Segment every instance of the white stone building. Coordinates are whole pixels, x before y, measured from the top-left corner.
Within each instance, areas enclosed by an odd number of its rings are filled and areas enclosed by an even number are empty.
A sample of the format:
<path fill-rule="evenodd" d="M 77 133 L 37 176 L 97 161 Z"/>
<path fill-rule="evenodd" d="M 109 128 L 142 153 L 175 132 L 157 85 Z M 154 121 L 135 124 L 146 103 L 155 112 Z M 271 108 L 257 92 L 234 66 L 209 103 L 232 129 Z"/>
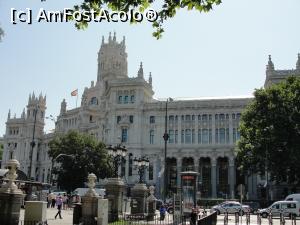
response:
<path fill-rule="evenodd" d="M 126 163 L 122 167 L 121 172 L 128 185 L 133 184 L 138 180 L 137 172 L 133 167 L 133 158 L 146 155 L 150 158 L 150 167 L 146 177 L 147 184 L 155 184 L 158 188 L 162 186 L 161 178 L 164 162 L 164 143 L 163 136 L 165 129 L 165 115 L 167 106 L 167 129 L 169 136 L 167 151 L 167 169 L 169 190 L 175 190 L 180 181 L 178 176 L 181 171 L 190 170 L 200 171 L 199 188 L 202 197 L 231 197 L 236 191 L 237 184 L 243 182 L 245 178 L 239 175 L 236 170 L 234 150 L 236 142 L 239 138 L 239 119 L 244 108 L 251 101 L 252 97 L 232 97 L 188 99 L 174 99 L 173 101 L 159 100 L 153 98 L 152 78 L 151 73 L 146 78 L 141 64 L 136 76 L 128 78 L 125 38 L 120 42 L 110 35 L 106 43 L 103 37 L 98 56 L 98 65 L 97 82 L 91 82 L 91 86 L 85 88 L 79 107 L 67 111 L 67 104 L 64 99 L 61 104 L 60 114 L 57 118 L 55 132 L 65 133 L 72 130 L 88 133 L 107 144 L 117 145 L 121 140 L 128 150 Z M 22 171 L 28 173 L 30 165 L 30 152 L 32 139 L 35 143 L 32 155 L 32 162 L 31 177 L 43 182 L 49 182 L 51 171 L 51 159 L 47 156 L 48 144 L 54 134 L 43 134 L 46 106 L 46 96 L 31 94 L 28 103 L 20 118 L 12 117 L 9 111 L 6 127 L 6 133 L 4 137 L 4 151 L 2 168 L 12 153 L 20 162 Z M 296 70 L 275 70 L 270 57 L 267 65 L 265 87 L 290 75 L 300 74 L 300 55 L 298 55 Z M 263 182 L 258 175 L 246 179 L 248 198 L 257 198 L 257 184 Z"/>

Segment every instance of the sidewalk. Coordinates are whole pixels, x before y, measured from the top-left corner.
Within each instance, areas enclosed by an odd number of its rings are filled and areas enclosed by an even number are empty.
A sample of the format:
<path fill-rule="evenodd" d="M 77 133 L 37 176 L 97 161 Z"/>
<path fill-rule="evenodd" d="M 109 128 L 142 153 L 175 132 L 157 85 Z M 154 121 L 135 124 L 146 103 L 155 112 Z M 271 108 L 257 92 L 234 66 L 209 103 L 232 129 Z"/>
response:
<path fill-rule="evenodd" d="M 73 219 L 73 209 L 63 210 L 61 211 L 62 219 L 58 219 L 60 218 L 58 216 L 57 219 L 54 218 L 57 212 L 57 209 L 55 208 L 47 208 L 47 219 L 48 225 L 72 225 Z M 23 208 L 21 211 L 20 217 L 20 221 L 24 221 L 24 214 L 25 210 Z"/>

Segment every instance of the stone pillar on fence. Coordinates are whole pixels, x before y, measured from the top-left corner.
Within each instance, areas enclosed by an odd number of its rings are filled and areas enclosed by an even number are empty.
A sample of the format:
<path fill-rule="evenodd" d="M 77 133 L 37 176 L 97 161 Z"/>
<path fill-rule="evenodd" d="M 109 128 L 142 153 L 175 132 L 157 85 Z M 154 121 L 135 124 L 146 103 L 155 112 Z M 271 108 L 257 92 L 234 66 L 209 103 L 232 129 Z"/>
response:
<path fill-rule="evenodd" d="M 16 172 L 20 165 L 18 161 L 15 159 L 10 159 L 5 167 L 9 170 L 8 171 L 4 180 L 4 182 L 0 189 L 0 224 L 3 225 L 18 225 L 19 223 L 20 210 L 22 202 L 24 198 L 23 192 L 19 189 L 15 183 L 15 178 L 16 180 L 17 176 Z"/>
<path fill-rule="evenodd" d="M 108 200 L 106 199 L 98 199 L 98 214 L 97 225 L 108 225 Z"/>
<path fill-rule="evenodd" d="M 108 221 L 110 222 L 117 221 L 119 217 L 120 214 L 122 214 L 122 209 L 123 197 L 126 196 L 126 187 L 122 179 L 120 178 L 109 178 L 105 186 L 106 191 L 106 195 L 108 199 L 108 209 L 109 213 L 108 214 Z"/>
<path fill-rule="evenodd" d="M 24 225 L 30 225 L 34 224 L 43 223 L 43 224 L 47 222 L 47 202 L 39 201 L 26 201 L 25 213 L 24 218 Z"/>
<path fill-rule="evenodd" d="M 146 184 L 142 183 L 137 183 L 132 189 L 131 191 L 132 195 L 132 202 L 131 213 L 134 214 L 142 214 L 146 213 L 146 200 L 148 192 L 148 188 L 147 188 Z"/>
<path fill-rule="evenodd" d="M 103 198 L 99 196 L 96 192 L 94 188 L 95 188 L 95 182 L 97 178 L 95 174 L 92 173 L 88 175 L 88 185 L 89 189 L 86 194 L 82 197 L 82 219 L 83 224 L 94 224 L 97 219 L 98 215 L 98 199 L 99 199 Z"/>
<path fill-rule="evenodd" d="M 149 189 L 150 194 L 148 198 L 147 199 L 147 220 L 149 221 L 153 221 L 156 213 L 156 199 L 154 195 L 154 190 L 155 190 L 154 186 L 150 186 Z"/>

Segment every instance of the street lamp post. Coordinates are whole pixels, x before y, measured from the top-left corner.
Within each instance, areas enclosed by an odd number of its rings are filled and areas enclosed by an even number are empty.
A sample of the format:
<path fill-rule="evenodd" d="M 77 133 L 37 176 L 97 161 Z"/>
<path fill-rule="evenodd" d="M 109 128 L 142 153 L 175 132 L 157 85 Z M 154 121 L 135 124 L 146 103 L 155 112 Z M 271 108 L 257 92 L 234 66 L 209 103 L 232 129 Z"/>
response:
<path fill-rule="evenodd" d="M 168 102 L 174 101 L 173 100 L 172 98 L 168 98 L 166 101 L 165 108 L 165 131 L 163 136 L 164 142 L 164 175 L 164 192 L 163 198 L 164 202 L 166 202 L 167 196 L 167 185 L 168 187 L 167 180 L 167 144 L 169 137 L 167 124 L 168 114 Z"/>
<path fill-rule="evenodd" d="M 107 146 L 108 153 L 111 157 L 112 156 L 114 164 L 114 177 L 117 178 L 119 177 L 118 169 L 119 167 L 122 163 L 125 158 L 126 154 L 127 154 L 127 150 L 125 146 L 121 146 L 119 143 L 117 146 L 112 146 L 111 144 L 108 148 Z"/>
<path fill-rule="evenodd" d="M 149 159 L 146 158 L 146 157 L 143 157 L 139 158 L 134 158 L 133 162 L 136 170 L 137 169 L 138 169 L 139 179 L 139 183 L 143 183 L 144 181 L 144 176 L 145 172 L 149 167 Z"/>

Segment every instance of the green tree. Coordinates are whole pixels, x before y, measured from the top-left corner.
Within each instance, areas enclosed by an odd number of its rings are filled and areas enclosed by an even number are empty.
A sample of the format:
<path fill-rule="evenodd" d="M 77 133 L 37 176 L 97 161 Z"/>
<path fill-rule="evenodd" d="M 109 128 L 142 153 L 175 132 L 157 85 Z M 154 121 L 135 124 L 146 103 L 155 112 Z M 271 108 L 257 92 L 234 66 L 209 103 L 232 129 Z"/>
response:
<path fill-rule="evenodd" d="M 164 30 L 162 26 L 165 21 L 170 18 L 174 17 L 179 9 L 195 10 L 199 12 L 208 12 L 212 9 L 214 5 L 218 5 L 223 1 L 219 0 L 166 0 L 162 1 L 152 0 L 84 0 L 83 3 L 74 6 L 74 10 L 78 10 L 95 11 L 97 15 L 101 15 L 102 9 L 107 9 L 115 11 L 121 11 L 128 12 L 132 9 L 143 12 L 151 7 L 155 8 L 158 16 L 158 19 L 153 23 L 153 27 L 155 30 L 152 35 L 158 39 L 161 38 L 162 34 Z M 88 21 L 76 22 L 76 27 L 79 29 L 83 29 L 88 27 Z M 134 23 L 139 21 L 131 21 Z M 46 1 L 42 0 L 40 1 Z"/>
<path fill-rule="evenodd" d="M 93 173 L 99 178 L 111 177 L 112 171 L 109 157 L 105 149 L 105 145 L 97 140 L 91 136 L 86 134 L 82 134 L 75 131 L 71 131 L 64 135 L 58 136 L 48 143 L 50 147 L 49 155 L 52 159 L 56 159 L 55 162 L 60 163 L 60 166 L 54 168 L 53 173 L 57 175 L 57 182 L 58 186 L 68 191 L 72 191 L 79 187 L 83 187 L 87 179 L 88 173 Z M 65 154 L 59 157 L 57 157 L 61 154 Z"/>
<path fill-rule="evenodd" d="M 238 144 L 237 155 L 237 159 L 241 170 L 245 172 L 250 169 L 255 172 L 263 173 L 267 170 L 271 179 L 276 182 L 287 182 L 291 184 L 300 183 L 300 119 L 300 78 L 290 77 L 279 84 L 275 84 L 268 88 L 256 90 L 254 94 L 255 98 L 246 109 L 242 116 L 240 126 L 241 139 Z"/>

